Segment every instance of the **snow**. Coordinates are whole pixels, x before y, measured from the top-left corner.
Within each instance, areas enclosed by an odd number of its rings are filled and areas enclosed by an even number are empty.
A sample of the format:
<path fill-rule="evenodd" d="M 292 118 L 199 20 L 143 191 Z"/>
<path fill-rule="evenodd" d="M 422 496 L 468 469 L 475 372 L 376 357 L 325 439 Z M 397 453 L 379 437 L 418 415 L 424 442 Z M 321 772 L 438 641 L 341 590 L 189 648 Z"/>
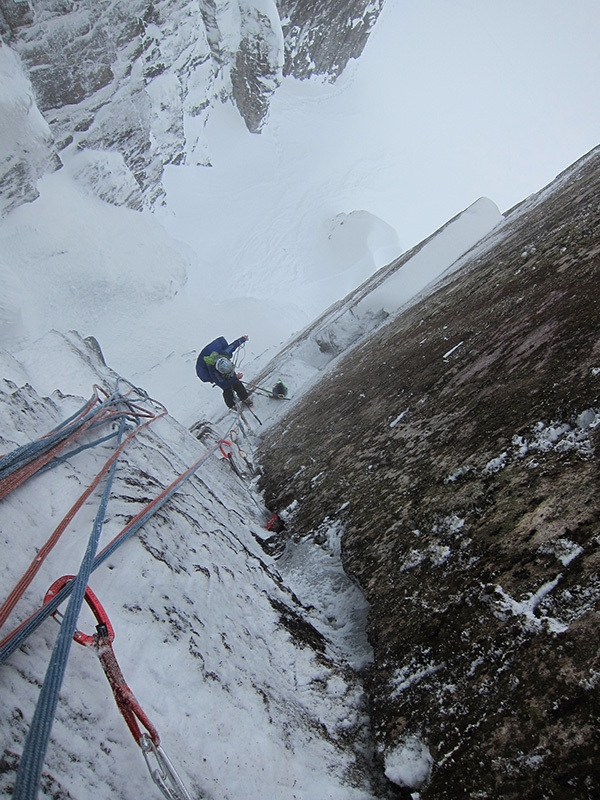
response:
<path fill-rule="evenodd" d="M 443 360 L 447 360 L 449 356 L 453 353 L 465 343 L 462 341 L 453 347 L 443 355 Z"/>
<path fill-rule="evenodd" d="M 348 578 L 341 567 L 340 548 L 343 525 L 339 520 L 326 519 L 314 536 L 297 542 L 291 542 L 278 563 L 278 567 L 286 576 L 286 581 L 303 603 L 316 606 L 322 619 L 332 628 L 330 635 L 342 652 L 346 654 L 349 663 L 354 669 L 362 670 L 372 662 L 372 651 L 366 636 L 366 624 L 368 605 L 357 585 Z M 339 684 L 334 682 L 328 688 L 328 693 L 334 693 L 332 687 Z"/>
<path fill-rule="evenodd" d="M 266 512 L 248 485 L 241 484 L 223 459 L 214 458 L 178 492 L 174 501 L 94 572 L 90 584 L 107 611 L 116 632 L 114 649 L 124 677 L 161 736 L 161 743 L 192 797 L 298 798 L 329 797 L 338 800 L 368 800 L 371 792 L 345 784 L 343 776 L 356 757 L 339 742 L 348 736 L 366 748 L 362 686 L 347 664 L 360 668 L 369 662 L 370 650 L 364 634 L 366 606 L 357 586 L 346 578 L 339 561 L 340 522 L 324 524 L 320 545 L 298 542 L 277 563 L 260 548 Z M 47 758 L 47 768 L 76 796 L 136 798 L 148 794 L 150 777 L 119 713 L 93 651 L 73 645 Z M 2 585 L 13 585 L 42 542 L 112 450 L 108 442 L 83 453 L 41 475 L 8 496 L 0 506 L 2 522 Z M 156 422 L 127 448 L 111 496 L 101 546 L 156 493 L 207 449 L 169 416 Z M 51 333 L 22 354 L 22 363 L 2 354 L 3 372 L 45 387 L 53 363 L 61 380 L 89 388 L 90 380 L 110 384 L 114 375 L 98 361 L 96 353 L 77 336 Z M 19 752 L 55 636 L 55 626 L 48 621 L 1 667 L 3 720 L 11 719 L 15 697 L 22 717 L 0 727 L 7 752 Z M 21 390 L 5 382 L 0 427 L 4 449 L 39 436 L 72 413 L 81 401 L 55 392 L 48 403 L 20 379 Z M 35 608 L 56 576 L 75 573 L 96 508 L 93 498 L 85 504 L 45 562 L 14 613 L 13 624 Z M 322 630 L 322 653 L 296 641 L 292 632 L 302 619 Z M 94 631 L 89 612 L 82 610 L 80 629 Z M 229 433 L 232 420 L 220 427 L 220 436 Z M 25 400 L 28 413 L 23 415 L 20 402 Z M 280 620 L 287 615 L 289 630 Z"/>
<path fill-rule="evenodd" d="M 594 407 L 585 410 L 573 418 L 569 418 L 563 421 L 553 420 L 549 422 L 540 420 L 532 426 L 528 434 L 524 435 L 515 435 L 511 441 L 512 448 L 489 460 L 483 469 L 484 473 L 493 473 L 505 468 L 512 460 L 524 458 L 538 452 L 573 453 L 583 459 L 593 456 L 593 447 L 591 436 L 594 430 L 600 423 L 600 411 Z M 538 463 L 532 458 L 528 465 L 534 469 Z M 454 480 L 462 474 L 459 470 L 454 476 L 450 476 L 447 480 Z"/>
<path fill-rule="evenodd" d="M 492 474 L 501 470 L 505 467 L 507 462 L 508 453 L 509 452 L 505 451 L 497 457 L 489 461 L 486 465 L 483 471 L 488 474 Z"/>
<path fill-rule="evenodd" d="M 509 612 L 518 617 L 522 617 L 526 626 L 534 630 L 546 627 L 550 632 L 560 634 L 568 629 L 568 625 L 557 619 L 544 615 L 536 615 L 536 610 L 542 602 L 556 587 L 562 578 L 562 574 L 558 574 L 556 578 L 543 584 L 535 593 L 530 593 L 524 600 L 519 602 L 513 598 L 499 586 L 495 587 L 496 594 L 499 595 L 498 608 L 503 612 Z"/>
<path fill-rule="evenodd" d="M 405 416 L 409 411 L 411 409 L 406 409 L 400 413 L 391 423 L 390 421 L 389 427 L 392 428 L 396 427 L 398 424 Z"/>
<path fill-rule="evenodd" d="M 200 419 L 210 420 L 222 435 L 230 431 L 219 392 L 197 382 L 193 368 L 197 353 L 212 337 L 250 334 L 243 369 L 250 376 L 312 319 L 464 207 L 463 212 L 355 308 L 356 317 L 396 312 L 434 282 L 503 219 L 479 181 L 460 181 L 465 164 L 445 155 L 445 167 L 423 124 L 434 130 L 430 116 L 407 111 L 401 126 L 420 148 L 400 147 L 398 119 L 383 123 L 365 98 L 371 90 L 377 103 L 399 90 L 387 60 L 390 53 L 403 52 L 396 35 L 414 38 L 425 58 L 431 57 L 409 26 L 396 25 L 399 5 L 385 13 L 361 64 L 352 64 L 338 83 L 282 81 L 262 135 L 250 136 L 233 106 L 219 105 L 207 119 L 186 113 L 185 128 L 196 161 L 210 166 L 168 167 L 165 180 L 167 205 L 154 216 L 101 202 L 89 189 L 91 182 L 110 203 L 138 204 L 138 190 L 119 156 L 93 151 L 72 154 L 61 171 L 47 175 L 49 129 L 34 104 L 30 85 L 11 49 L 0 44 L 0 159 L 28 160 L 31 172 L 30 202 L 0 219 L 0 389 L 3 393 L 0 436 L 3 452 L 40 436 L 75 410 L 94 384 L 116 378 L 71 330 L 96 339 L 110 367 L 166 404 L 172 416 L 157 423 L 128 454 L 103 535 L 108 538 L 143 502 L 205 451 L 186 429 Z M 340 744 L 350 733 L 368 753 L 364 701 L 355 671 L 368 667 L 371 655 L 364 629 L 368 608 L 357 586 L 344 575 L 339 559 L 343 504 L 312 540 L 293 542 L 279 561 L 263 553 L 264 519 L 251 488 L 241 487 L 223 459 L 216 458 L 178 493 L 176 505 L 94 575 L 92 586 L 105 603 L 116 630 L 115 651 L 129 685 L 161 732 L 162 743 L 193 797 L 370 800 L 370 792 L 343 783 L 355 755 Z M 75 798 L 138 798 L 149 794 L 150 778 L 117 710 L 93 652 L 74 646 L 50 749 L 51 770 Z M 50 531 L 98 469 L 111 447 L 107 444 L 41 476 L 2 503 L 2 585 L 12 585 L 39 549 L 41 532 Z M 20 750 L 55 636 L 54 627 L 47 625 L 2 668 L 2 732 L 12 753 Z M 15 621 L 25 617 L 57 576 L 76 570 L 83 546 L 77 534 L 90 528 L 96 509 L 90 501 L 42 570 Z M 518 454 L 561 445 L 584 454 L 600 412 L 592 408 L 577 421 L 543 423 L 519 444 Z M 417 790 L 428 778 L 434 759 L 419 736 L 408 736 L 384 754 L 386 776 L 395 783 Z M 282 365 L 282 377 L 297 398 L 330 359 L 311 341 Z M 296 610 L 327 638 L 326 658 L 296 644 L 282 625 L 271 599 Z M 498 587 L 498 610 L 560 633 L 562 622 L 534 614 L 561 576 L 519 603 Z M 150 84 L 154 138 L 168 140 L 170 127 L 159 111 L 178 97 L 177 80 L 166 74 Z M 236 4 L 218 2 L 216 16 L 227 48 L 236 49 L 242 23 Z M 412 551 L 406 568 L 428 556 L 436 564 L 449 557 L 449 547 L 435 544 L 427 553 Z M 516 201 L 574 158 L 578 152 L 537 173 L 537 184 L 517 190 Z M 555 556 L 565 566 L 578 555 L 578 546 L 566 539 L 555 544 Z M 286 407 L 258 398 L 256 411 L 269 423 Z M 247 2 L 268 16 L 277 40 L 276 6 L 269 0 Z M 356 332 L 345 317 L 338 325 L 336 345 L 347 347 Z M 439 182 L 447 169 L 460 191 L 439 201 Z M 464 519 L 442 519 L 439 529 L 459 535 Z M 468 133 L 462 125 L 460 148 L 471 159 Z M 422 100 L 435 111 L 440 98 L 423 91 Z M 137 488 L 123 478 L 145 475 Z M 281 515 L 293 519 L 296 501 Z M 205 84 L 201 67 L 192 80 Z"/>
<path fill-rule="evenodd" d="M 410 789 L 419 789 L 429 777 L 433 763 L 433 759 L 427 746 L 417 736 L 409 736 L 399 745 L 385 755 L 385 774 L 392 782 Z"/>
<path fill-rule="evenodd" d="M 396 670 L 392 678 L 391 684 L 392 688 L 391 697 L 392 699 L 396 698 L 404 691 L 416 683 L 429 676 L 434 674 L 444 667 L 446 664 L 431 664 L 413 671 L 411 666 L 404 667 Z"/>
<path fill-rule="evenodd" d="M 539 548 L 539 552 L 544 553 L 552 553 L 561 562 L 563 566 L 567 566 L 584 552 L 582 547 L 566 537 L 560 537 L 560 538 L 546 545 Z"/>

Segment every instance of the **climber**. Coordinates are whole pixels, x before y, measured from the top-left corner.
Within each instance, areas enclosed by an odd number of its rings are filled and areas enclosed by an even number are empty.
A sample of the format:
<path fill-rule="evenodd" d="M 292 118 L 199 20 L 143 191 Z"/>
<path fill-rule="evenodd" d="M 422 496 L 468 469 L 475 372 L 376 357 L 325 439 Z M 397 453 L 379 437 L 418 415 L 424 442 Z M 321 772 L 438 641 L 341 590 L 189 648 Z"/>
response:
<path fill-rule="evenodd" d="M 253 405 L 245 387 L 241 381 L 242 373 L 236 373 L 232 357 L 234 351 L 248 340 L 248 336 L 244 335 L 230 344 L 224 337 L 220 337 L 211 342 L 203 348 L 198 357 L 196 364 L 196 374 L 201 381 L 211 383 L 220 387 L 223 391 L 223 397 L 228 408 L 235 409 L 235 404 L 234 392 L 242 402 L 249 407 Z"/>

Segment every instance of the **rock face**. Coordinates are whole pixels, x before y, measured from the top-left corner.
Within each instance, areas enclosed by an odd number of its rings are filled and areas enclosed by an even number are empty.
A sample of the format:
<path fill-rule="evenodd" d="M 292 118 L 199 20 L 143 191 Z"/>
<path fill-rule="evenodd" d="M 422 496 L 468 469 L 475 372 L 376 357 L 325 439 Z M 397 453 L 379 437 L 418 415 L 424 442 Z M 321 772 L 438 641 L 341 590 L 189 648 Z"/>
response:
<path fill-rule="evenodd" d="M 373 728 L 388 777 L 407 790 L 419 789 L 422 800 L 465 797 L 517 799 L 550 797 L 591 798 L 600 794 L 598 722 L 600 555 L 600 305 L 597 292 L 600 269 L 600 152 L 598 148 L 558 178 L 551 186 L 511 212 L 505 224 L 475 247 L 464 265 L 427 296 L 336 362 L 331 374 L 265 437 L 262 447 L 266 501 L 274 509 L 296 502 L 291 534 L 299 537 L 316 530 L 326 516 L 345 520 L 342 553 L 346 571 L 359 582 L 371 607 L 368 633 L 376 656 L 369 686 Z"/>
<path fill-rule="evenodd" d="M 154 206 L 164 198 L 161 182 L 164 165 L 187 162 L 210 164 L 203 130 L 213 105 L 229 100 L 235 103 L 250 132 L 259 133 L 265 121 L 271 97 L 285 74 L 303 78 L 317 73 L 335 80 L 350 58 L 360 55 L 382 5 L 382 0 L 346 3 L 282 2 L 251 0 L 133 0 L 124 4 L 105 0 L 38 0 L 34 7 L 27 1 L 0 0 L 0 37 L 21 57 L 33 86 L 37 106 L 48 122 L 63 162 L 79 157 L 74 167 L 77 177 L 104 200 L 136 209 Z M 0 163 L 0 180 L 11 185 L 17 180 L 6 163 Z"/>
<path fill-rule="evenodd" d="M 383 0 L 359 0 L 349 3 L 342 0 L 331 0 L 325 3 L 314 0 L 278 0 L 277 4 L 285 37 L 285 52 L 284 75 L 305 78 L 315 75 L 327 75 L 333 80 L 340 75 L 350 59 L 359 57 L 383 6 Z"/>
<path fill-rule="evenodd" d="M 31 85 L 16 54 L 0 43 L 0 216 L 25 202 L 30 202 L 38 196 L 36 185 L 39 177 L 52 167 L 54 156 L 51 131 L 36 106 Z"/>

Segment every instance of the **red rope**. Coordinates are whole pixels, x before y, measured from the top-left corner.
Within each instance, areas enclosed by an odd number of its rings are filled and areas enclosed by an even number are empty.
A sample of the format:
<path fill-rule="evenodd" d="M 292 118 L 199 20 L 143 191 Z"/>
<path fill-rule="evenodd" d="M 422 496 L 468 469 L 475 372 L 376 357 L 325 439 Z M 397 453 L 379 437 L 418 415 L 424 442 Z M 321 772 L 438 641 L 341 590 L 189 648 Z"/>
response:
<path fill-rule="evenodd" d="M 204 455 L 178 476 L 158 495 L 133 517 L 130 521 L 96 556 L 95 562 L 102 563 L 102 557 L 120 540 L 125 538 L 129 531 L 140 523 L 146 516 L 150 517 L 152 509 L 158 505 L 171 493 L 175 490 L 177 486 L 191 476 L 208 457 L 218 449 L 219 445 L 217 444 L 209 448 Z M 40 611 L 39 608 L 0 641 L 0 649 L 4 648 Z"/>
<path fill-rule="evenodd" d="M 80 496 L 39 551 L 23 575 L 0 608 L 0 628 L 3 626 L 14 608 L 35 577 L 45 560 L 77 513 L 108 471 L 113 463 L 121 454 L 128 443 L 145 427 L 167 413 L 165 408 L 160 414 L 152 416 L 133 430 L 123 441 L 106 462 L 89 486 Z"/>
<path fill-rule="evenodd" d="M 50 461 L 71 442 L 94 424 L 98 422 L 104 417 L 108 420 L 112 415 L 105 415 L 105 408 L 100 410 L 69 435 L 60 441 L 48 451 L 41 454 L 0 481 L 0 499 L 5 497 Z M 85 416 L 99 400 L 97 391 L 98 387 L 93 387 L 96 391 L 94 396 L 76 418 L 75 422 Z M 40 437 L 40 442 L 53 434 L 51 432 Z M 118 416 L 114 411 L 112 416 Z"/>
<path fill-rule="evenodd" d="M 138 418 L 146 418 L 123 441 L 106 462 L 89 486 L 80 496 L 39 551 L 23 575 L 0 608 L 0 628 L 4 625 L 16 605 L 35 577 L 45 560 L 77 513 L 130 441 L 144 428 L 167 413 L 167 409 L 161 404 L 154 401 L 161 413 L 156 413 L 128 400 L 127 405 L 130 414 Z M 102 408 L 69 437 L 58 444 L 49 454 L 45 454 L 44 462 L 48 461 L 70 441 L 94 424 L 122 416 L 122 409 L 110 409 Z M 18 470 L 2 482 L 6 490 L 0 497 L 4 496 L 23 482 L 42 466 L 41 459 L 37 459 L 22 470 Z M 94 395 L 72 422 L 83 418 L 92 408 L 96 402 L 100 402 L 100 392 L 108 399 L 109 395 L 101 387 L 94 385 Z M 121 402 L 132 393 L 131 389 L 126 395 L 119 398 Z M 41 437 L 40 441 L 50 436 L 52 432 Z M 16 474 L 16 480 L 11 480 Z"/>
<path fill-rule="evenodd" d="M 122 416 L 124 410 L 102 405 L 97 412 L 76 429 L 68 436 L 58 442 L 49 450 L 43 453 L 4 478 L 0 480 L 0 500 L 6 496 L 38 471 L 50 461 L 69 444 L 92 426 L 104 422 L 109 422 Z M 97 402 L 104 403 L 109 399 L 109 395 L 101 387 L 94 385 L 94 395 L 72 422 L 72 424 L 85 417 Z M 131 413 L 135 412 L 135 416 L 147 417 L 152 413 L 129 401 L 127 405 Z M 119 397 L 119 401 L 123 401 L 132 393 L 131 389 L 127 394 Z M 42 441 L 57 431 L 52 431 L 37 440 Z M 104 394 L 106 399 L 101 402 L 100 393 Z"/>

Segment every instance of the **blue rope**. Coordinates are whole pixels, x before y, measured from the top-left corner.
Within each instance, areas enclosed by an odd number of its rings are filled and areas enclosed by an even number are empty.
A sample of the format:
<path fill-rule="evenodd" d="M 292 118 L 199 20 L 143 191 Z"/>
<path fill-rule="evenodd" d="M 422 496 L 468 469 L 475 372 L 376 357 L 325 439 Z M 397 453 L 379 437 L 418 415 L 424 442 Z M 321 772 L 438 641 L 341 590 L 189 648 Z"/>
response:
<path fill-rule="evenodd" d="M 105 436 L 82 445 L 60 456 L 55 457 L 37 470 L 36 474 L 40 474 L 68 460 L 79 453 L 97 446 L 119 435 L 117 430 Z M 36 457 L 49 449 L 47 446 L 35 451 L 30 458 L 26 452 L 18 463 L 6 467 L 3 472 L 2 467 L 3 462 L 0 458 L 0 479 L 9 475 L 28 463 Z M 111 422 L 118 422 L 122 418 L 133 421 L 135 425 L 141 424 L 141 416 L 133 411 L 129 412 L 125 412 L 122 416 L 116 415 Z M 88 430 L 90 431 L 97 427 L 106 424 L 106 420 L 102 420 L 91 425 Z M 38 442 L 22 446 L 19 450 L 37 446 Z M 50 440 L 52 446 L 64 437 L 63 436 Z M 18 454 L 16 450 L 4 457 L 6 458 Z M 71 428 L 66 435 L 67 437 L 71 432 L 78 428 Z"/>
<path fill-rule="evenodd" d="M 56 433 L 52 436 L 49 436 L 40 441 L 32 442 L 21 446 L 3 457 L 0 461 L 0 479 L 7 477 L 39 456 L 47 452 L 60 442 L 68 437 L 77 427 L 72 427 Z"/>
<path fill-rule="evenodd" d="M 47 670 L 31 725 L 28 732 L 16 779 L 12 800 L 35 800 L 39 788 L 44 761 L 62 683 L 66 669 L 68 657 L 89 578 L 93 568 L 94 560 L 105 516 L 117 464 L 116 460 L 111 466 L 86 551 L 77 576 L 71 583 L 71 595 Z M 122 418 L 118 440 L 120 445 L 125 424 Z"/>
<path fill-rule="evenodd" d="M 68 425 L 83 413 L 84 409 L 95 399 L 96 395 L 94 393 L 89 399 L 80 409 L 75 412 L 69 417 L 61 422 L 53 429 L 49 432 L 52 433 L 59 431 Z"/>
<path fill-rule="evenodd" d="M 64 586 L 57 595 L 50 600 L 31 617 L 27 622 L 0 650 L 0 665 L 6 661 L 48 617 L 52 615 L 62 603 L 72 593 L 74 581 L 71 581 Z M 92 573 L 100 566 L 126 541 L 132 536 L 166 503 L 185 481 L 189 479 L 208 459 L 219 447 L 218 443 L 205 453 L 203 457 L 191 467 L 185 478 L 175 484 L 163 498 L 138 519 L 125 534 L 118 538 L 93 559 Z"/>
<path fill-rule="evenodd" d="M 102 409 L 115 403 L 118 397 L 116 393 L 99 405 L 92 407 L 87 413 L 73 424 L 71 423 L 89 404 L 93 398 L 77 412 L 50 431 L 48 435 L 41 439 L 21 446 L 0 458 L 0 479 L 7 477 L 14 472 L 50 450 L 57 444 L 77 431 Z"/>
<path fill-rule="evenodd" d="M 13 793 L 13 800 L 35 800 L 38 792 L 46 753 L 70 650 L 90 575 L 116 551 L 118 547 L 137 532 L 173 495 L 219 447 L 218 443 L 211 448 L 178 479 L 158 502 L 151 507 L 122 535 L 97 556 L 96 554 L 117 465 L 117 460 L 112 465 L 108 474 L 106 486 L 102 496 L 91 535 L 77 577 L 71 581 L 34 616 L 0 651 L 0 664 L 4 662 L 43 621 L 54 612 L 65 599 L 70 596 L 69 601 L 47 670 L 31 725 L 26 738 Z M 121 443 L 126 426 L 127 413 L 120 417 L 117 448 Z"/>
<path fill-rule="evenodd" d="M 36 474 L 40 474 L 55 467 L 76 455 L 88 449 L 91 449 L 112 439 L 119 435 L 119 431 L 117 430 L 103 437 L 81 446 L 63 455 L 55 457 L 46 464 L 40 468 Z"/>

